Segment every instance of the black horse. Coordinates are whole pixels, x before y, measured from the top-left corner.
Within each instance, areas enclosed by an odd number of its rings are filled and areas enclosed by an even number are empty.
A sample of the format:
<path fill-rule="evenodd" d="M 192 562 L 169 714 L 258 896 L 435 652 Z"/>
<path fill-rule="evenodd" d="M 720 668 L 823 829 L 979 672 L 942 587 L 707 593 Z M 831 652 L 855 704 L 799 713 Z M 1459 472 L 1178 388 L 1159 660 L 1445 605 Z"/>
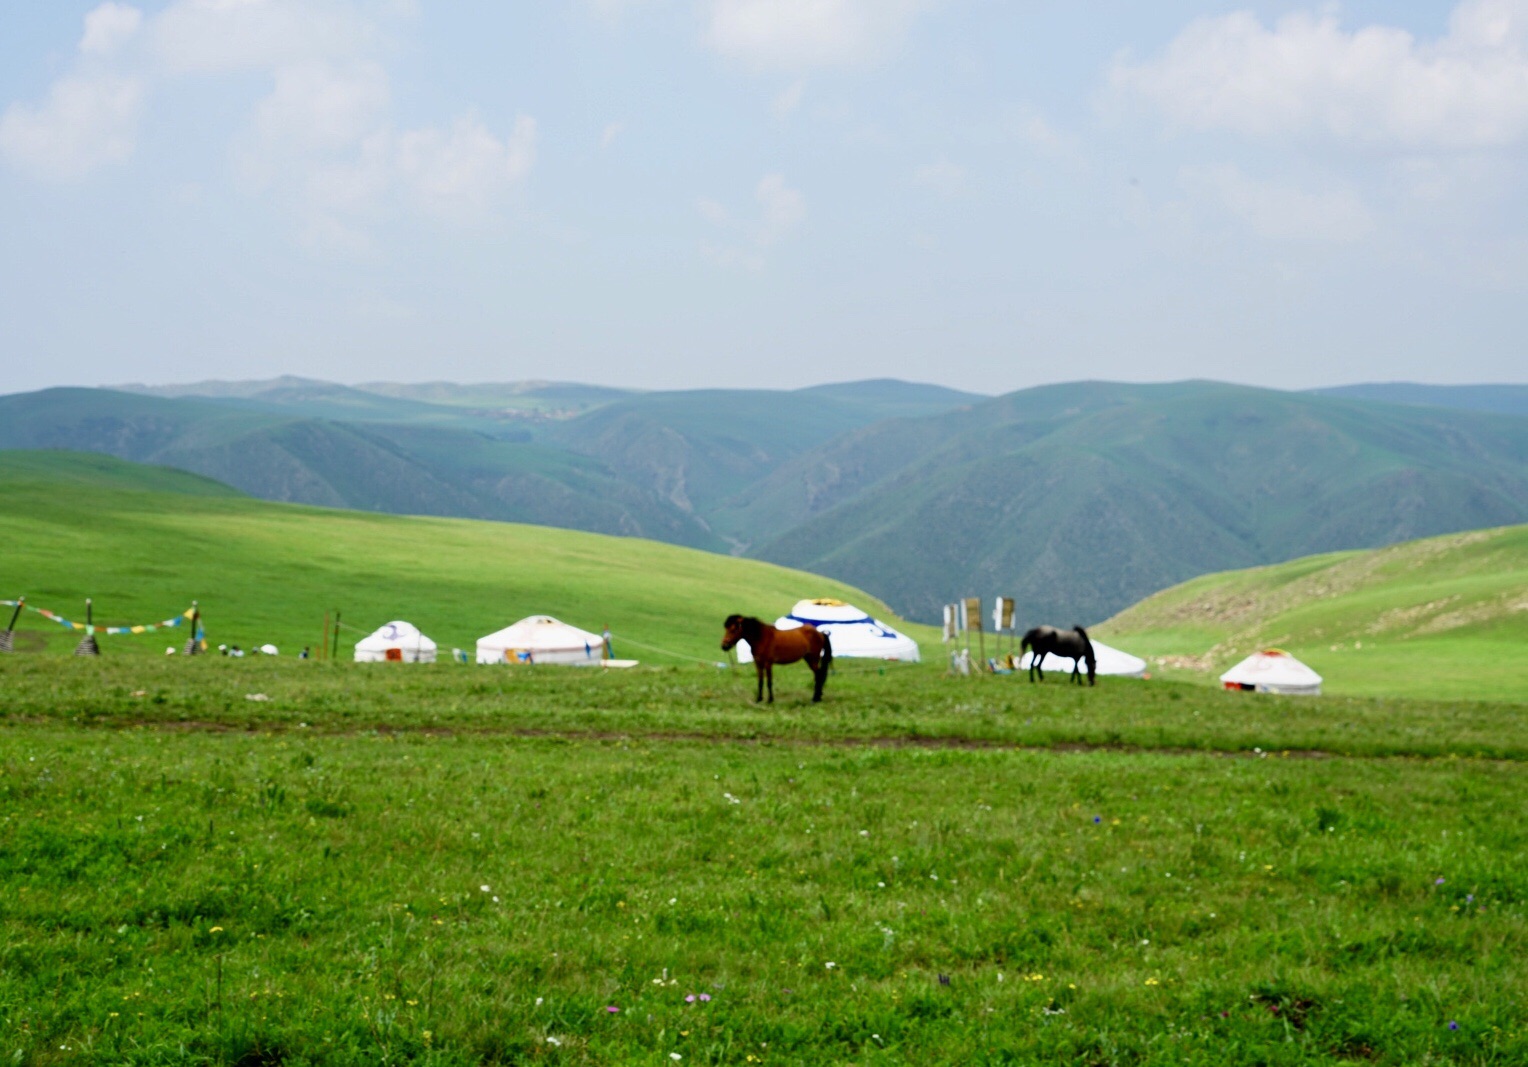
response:
<path fill-rule="evenodd" d="M 1030 666 L 1030 681 L 1034 681 L 1038 672 L 1040 682 L 1044 680 L 1041 662 L 1046 654 L 1064 658 L 1070 658 L 1075 662 L 1071 680 L 1081 685 L 1080 671 L 1081 663 L 1086 661 L 1088 685 L 1096 685 L 1096 659 L 1093 647 L 1087 633 L 1080 625 L 1067 632 L 1050 626 L 1040 626 L 1025 632 L 1021 644 L 1021 651 L 1032 651 Z"/>

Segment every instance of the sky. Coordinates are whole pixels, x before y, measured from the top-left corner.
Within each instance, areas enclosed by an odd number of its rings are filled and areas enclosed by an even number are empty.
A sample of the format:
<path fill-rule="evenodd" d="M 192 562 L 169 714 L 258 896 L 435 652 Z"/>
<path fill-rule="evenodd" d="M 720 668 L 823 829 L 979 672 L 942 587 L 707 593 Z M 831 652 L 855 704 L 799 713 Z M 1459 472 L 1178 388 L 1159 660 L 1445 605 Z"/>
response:
<path fill-rule="evenodd" d="M 344 382 L 569 380 L 640 388 L 785 387 L 891 376 L 989 393 L 1082 378 L 1152 381 L 1202 377 L 1293 389 L 1365 381 L 1528 382 L 1528 0 L 1316 4 L 1011 0 L 198 0 L 152 3 L 0 0 L 0 393 L 55 386 L 305 376 Z"/>

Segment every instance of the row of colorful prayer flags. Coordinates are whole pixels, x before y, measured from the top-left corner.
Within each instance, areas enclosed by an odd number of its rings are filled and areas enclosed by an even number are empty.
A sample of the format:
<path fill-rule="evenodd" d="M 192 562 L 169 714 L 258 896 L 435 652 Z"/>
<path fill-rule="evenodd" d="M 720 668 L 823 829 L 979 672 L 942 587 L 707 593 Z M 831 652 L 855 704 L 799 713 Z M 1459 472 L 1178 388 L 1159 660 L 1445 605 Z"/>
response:
<path fill-rule="evenodd" d="M 177 627 L 194 616 L 196 608 L 190 608 L 180 615 L 160 622 L 133 626 L 106 626 L 94 625 L 72 621 L 46 609 L 25 605 L 27 610 L 32 611 L 68 629 L 94 634 L 106 635 L 139 634 L 153 632 L 163 629 Z M 9 607 L 23 606 L 18 601 L 0 600 L 0 606 Z"/>

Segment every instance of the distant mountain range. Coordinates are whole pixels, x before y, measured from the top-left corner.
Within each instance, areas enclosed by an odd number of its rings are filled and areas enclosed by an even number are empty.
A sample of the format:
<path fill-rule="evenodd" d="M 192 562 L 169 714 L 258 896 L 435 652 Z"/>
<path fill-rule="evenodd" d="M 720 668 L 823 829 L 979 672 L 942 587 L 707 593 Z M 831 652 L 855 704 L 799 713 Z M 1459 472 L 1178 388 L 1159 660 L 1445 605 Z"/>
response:
<path fill-rule="evenodd" d="M 287 377 L 271 381 L 107 390 L 57 389 L 0 398 L 0 448 L 70 448 L 190 470 L 266 499 L 402 513 L 499 519 L 636 536 L 748 555 L 841 578 L 881 596 L 905 616 L 932 621 L 942 603 L 964 595 L 1016 594 L 1023 619 L 1068 623 L 1100 620 L 1154 591 L 1199 574 L 1465 529 L 1528 521 L 1528 387 L 1355 386 L 1315 393 L 1290 393 L 1203 382 L 1144 385 L 1077 383 L 1026 390 L 996 398 L 898 381 L 869 381 L 796 390 L 629 391 L 563 383 L 342 385 Z"/>

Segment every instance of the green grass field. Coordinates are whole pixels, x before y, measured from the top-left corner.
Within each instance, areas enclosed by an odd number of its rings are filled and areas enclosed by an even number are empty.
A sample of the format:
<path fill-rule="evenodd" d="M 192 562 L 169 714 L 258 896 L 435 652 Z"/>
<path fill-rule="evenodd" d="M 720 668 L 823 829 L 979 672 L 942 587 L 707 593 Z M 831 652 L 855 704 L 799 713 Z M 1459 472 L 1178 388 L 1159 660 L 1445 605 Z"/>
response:
<path fill-rule="evenodd" d="M 697 667 L 608 672 L 241 661 L 0 657 L 6 712 L 0 731 L 0 1052 L 20 1063 L 649 1063 L 1518 1064 L 1527 1057 L 1528 835 L 1521 821 L 1528 739 L 1521 706 L 1241 698 L 1188 684 L 1107 681 L 1091 691 L 1006 677 L 946 680 L 932 667 L 843 666 L 816 707 L 798 670 L 773 710 L 751 704 L 747 674 Z"/>
<path fill-rule="evenodd" d="M 890 619 L 884 605 L 845 584 L 784 568 L 647 541 L 512 524 L 392 516 L 271 504 L 234 495 L 211 495 L 217 483 L 169 470 L 76 453 L 0 453 L 0 538 L 7 547 L 0 568 L 0 600 L 27 594 L 30 603 L 82 622 L 85 597 L 93 597 L 99 624 L 137 624 L 164 620 L 199 600 L 211 642 L 251 647 L 272 642 L 288 654 L 322 642 L 324 612 L 337 608 L 350 629 L 340 643 L 345 657 L 358 638 L 393 619 L 412 621 L 447 650 L 457 646 L 471 652 L 477 639 L 530 614 L 551 614 L 596 633 L 609 624 L 618 655 L 661 662 L 718 661 L 722 619 L 736 611 L 772 619 L 806 596 L 842 597 Z M 66 652 L 81 636 L 29 613 L 20 621 L 19 649 Z M 159 655 L 186 635 L 177 632 L 100 638 L 108 655 Z M 927 640 L 932 630 L 914 626 L 908 632 Z"/>
<path fill-rule="evenodd" d="M 199 596 L 214 641 L 315 643 L 324 606 L 372 625 L 403 614 L 449 647 L 536 609 L 554 614 L 674 651 L 631 671 L 164 657 L 164 634 L 104 638 L 100 660 L 69 657 L 76 634 L 26 629 L 23 654 L 0 657 L 0 1057 L 17 1064 L 581 1064 L 1079 1064 L 1095 1067 L 1351 1064 L 1517 1065 L 1528 1061 L 1528 891 L 1528 701 L 1516 696 L 1254 698 L 1177 680 L 1029 684 L 1022 675 L 945 677 L 938 654 L 922 666 L 840 661 L 818 706 L 802 667 L 777 672 L 775 706 L 753 704 L 751 671 L 716 669 L 720 616 L 738 608 L 769 614 L 812 592 L 866 597 L 796 572 L 648 543 L 528 528 L 287 508 L 229 496 L 169 472 L 42 458 L 0 477 L 0 579 L 55 609 L 94 594 L 105 622 L 158 620 Z"/>
<path fill-rule="evenodd" d="M 1097 628 L 1099 637 L 1153 659 L 1168 675 L 1214 681 L 1218 674 L 1259 648 L 1278 646 L 1293 653 L 1323 675 L 1325 693 L 1523 701 L 1528 688 L 1528 526 L 1515 526 L 1409 542 L 1377 550 L 1314 556 L 1275 566 L 1205 576 L 1155 595 Z"/>

